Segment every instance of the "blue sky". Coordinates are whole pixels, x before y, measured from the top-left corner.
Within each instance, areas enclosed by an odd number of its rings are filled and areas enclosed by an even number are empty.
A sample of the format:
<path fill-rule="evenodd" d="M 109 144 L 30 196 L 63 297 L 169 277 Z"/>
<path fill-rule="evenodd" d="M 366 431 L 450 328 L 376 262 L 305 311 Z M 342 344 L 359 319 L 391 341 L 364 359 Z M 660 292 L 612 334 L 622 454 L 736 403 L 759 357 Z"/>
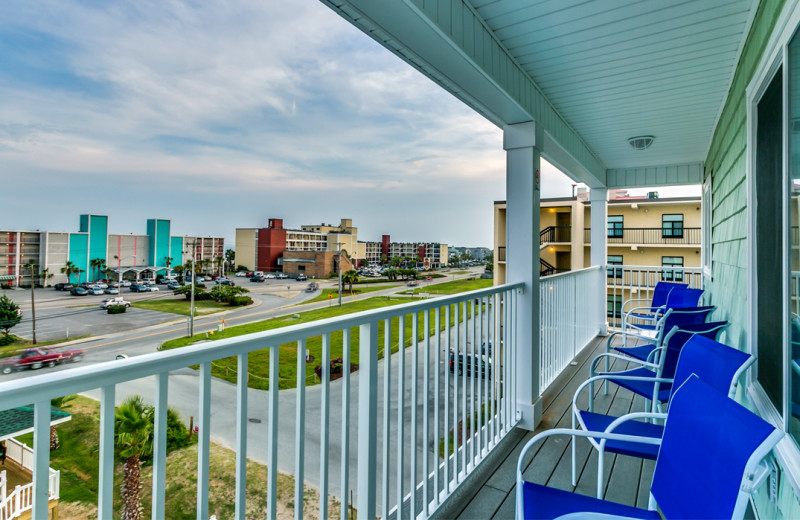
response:
<path fill-rule="evenodd" d="M 315 0 L 265 0 L 215 1 L 143 0 L 135 2 L 39 1 L 12 0 L 4 2 L 0 30 L 0 167 L 4 197 L 0 219 L 0 228 L 75 231 L 80 213 L 108 214 L 111 233 L 141 233 L 147 218 L 171 218 L 173 233 L 223 236 L 232 247 L 235 227 L 259 227 L 270 217 L 282 218 L 288 227 L 352 218 L 362 240 L 376 240 L 385 233 L 400 241 L 438 241 L 463 246 L 492 245 L 492 201 L 505 198 L 502 132 Z M 543 196 L 569 195 L 569 181 L 543 170 Z"/>

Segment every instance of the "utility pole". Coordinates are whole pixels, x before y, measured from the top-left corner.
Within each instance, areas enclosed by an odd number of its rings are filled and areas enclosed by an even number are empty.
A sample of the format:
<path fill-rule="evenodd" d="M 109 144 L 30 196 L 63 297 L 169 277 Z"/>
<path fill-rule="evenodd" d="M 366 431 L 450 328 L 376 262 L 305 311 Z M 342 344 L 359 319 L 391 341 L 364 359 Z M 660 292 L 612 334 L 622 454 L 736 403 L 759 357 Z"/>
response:
<path fill-rule="evenodd" d="M 190 298 L 190 328 L 189 333 L 190 337 L 193 337 L 194 326 L 195 302 L 195 278 L 196 280 L 195 262 L 196 240 L 192 242 L 192 248 L 191 253 L 192 257 L 191 289 Z"/>
<path fill-rule="evenodd" d="M 342 282 L 342 250 L 340 249 L 338 253 L 338 304 L 341 308 L 342 302 L 342 289 L 343 291 Z"/>
<path fill-rule="evenodd" d="M 34 345 L 37 344 L 36 331 L 35 302 L 34 296 L 35 282 L 35 278 L 34 268 L 38 267 L 32 259 L 28 264 L 31 274 L 31 294 L 32 316 L 32 340 Z"/>

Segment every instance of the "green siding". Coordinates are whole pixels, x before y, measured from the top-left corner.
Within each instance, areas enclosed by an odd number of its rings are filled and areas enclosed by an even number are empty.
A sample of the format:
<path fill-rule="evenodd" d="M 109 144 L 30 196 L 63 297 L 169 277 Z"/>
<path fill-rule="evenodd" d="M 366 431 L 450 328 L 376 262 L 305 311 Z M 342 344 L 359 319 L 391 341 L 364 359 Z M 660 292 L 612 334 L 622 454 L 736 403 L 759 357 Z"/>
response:
<path fill-rule="evenodd" d="M 108 238 L 107 234 L 108 228 L 108 217 L 92 215 L 90 216 L 89 249 L 89 260 L 97 259 L 101 259 L 107 262 L 107 246 Z M 106 276 L 102 272 L 88 274 L 91 276 L 98 275 L 100 280 Z"/>
<path fill-rule="evenodd" d="M 715 131 L 706 161 L 706 174 L 712 175 L 712 267 L 713 279 L 710 285 L 710 303 L 718 307 L 714 319 L 728 319 L 732 324 L 723 337 L 723 341 L 744 350 L 747 346 L 749 334 L 747 327 L 747 286 L 748 276 L 747 253 L 747 198 L 746 191 L 747 123 L 746 88 L 752 79 L 784 4 L 784 0 L 763 0 L 759 5 L 719 121 Z M 754 497 L 756 511 L 760 518 L 800 518 L 800 502 L 788 480 L 780 478 L 777 511 L 769 501 L 764 485 Z"/>
<path fill-rule="evenodd" d="M 150 266 L 161 266 L 165 265 L 165 258 L 170 256 L 170 220 L 150 219 L 147 220 L 147 233 L 149 237 L 149 246 L 150 250 L 148 260 Z"/>
<path fill-rule="evenodd" d="M 89 274 L 88 261 L 88 234 L 84 233 L 70 233 L 69 238 L 69 261 L 84 272 L 77 277 L 73 276 L 70 281 L 81 283 L 87 281 L 87 274 Z"/>

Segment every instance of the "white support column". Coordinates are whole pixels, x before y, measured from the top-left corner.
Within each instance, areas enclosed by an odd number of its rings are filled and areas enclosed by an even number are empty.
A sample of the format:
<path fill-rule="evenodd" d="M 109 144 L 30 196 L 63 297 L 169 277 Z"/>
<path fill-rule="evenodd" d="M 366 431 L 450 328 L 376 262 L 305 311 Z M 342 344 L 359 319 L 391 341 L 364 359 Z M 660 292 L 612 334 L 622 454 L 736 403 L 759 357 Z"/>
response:
<path fill-rule="evenodd" d="M 520 427 L 533 430 L 541 419 L 542 407 L 539 386 L 540 333 L 539 328 L 539 261 L 540 193 L 539 189 L 540 169 L 540 151 L 537 147 L 542 141 L 542 130 L 533 122 L 526 122 L 504 127 L 504 148 L 507 152 L 506 192 L 507 196 L 506 241 L 506 283 L 525 282 L 524 292 L 518 296 L 515 317 L 517 343 L 514 352 L 516 358 L 513 363 L 518 373 L 516 379 L 517 410 L 521 415 Z"/>
<path fill-rule="evenodd" d="M 570 202 L 571 210 L 571 270 L 578 270 L 588 266 L 584 266 L 585 252 L 585 235 L 584 231 L 585 225 L 584 204 L 579 201 Z"/>
<path fill-rule="evenodd" d="M 598 265 L 605 266 L 607 259 L 607 200 L 608 196 L 607 189 L 603 188 L 592 188 L 590 192 L 591 214 L 591 255 L 590 257 L 592 266 Z M 601 269 L 601 280 L 597 283 L 601 284 L 602 289 L 598 294 L 603 300 L 600 306 L 600 315 L 597 317 L 600 324 L 600 335 L 607 335 L 606 301 L 607 297 L 606 284 L 606 274 L 605 269 Z"/>

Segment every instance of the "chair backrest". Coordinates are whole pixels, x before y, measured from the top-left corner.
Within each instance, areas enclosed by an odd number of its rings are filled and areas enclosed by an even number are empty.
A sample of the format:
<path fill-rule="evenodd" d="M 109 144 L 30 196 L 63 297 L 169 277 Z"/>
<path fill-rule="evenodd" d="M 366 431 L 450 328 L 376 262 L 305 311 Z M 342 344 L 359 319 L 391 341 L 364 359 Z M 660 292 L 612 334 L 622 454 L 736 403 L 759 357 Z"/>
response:
<path fill-rule="evenodd" d="M 653 292 L 652 304 L 651 302 L 652 307 L 662 307 L 666 305 L 669 293 L 675 288 L 680 288 L 684 289 L 688 287 L 688 284 L 683 283 L 667 282 L 657 282 Z"/>
<path fill-rule="evenodd" d="M 673 391 L 680 386 L 693 375 L 697 376 L 704 382 L 723 394 L 728 395 L 742 373 L 754 360 L 754 356 L 723 344 L 698 333 L 691 336 L 680 351 L 678 363 L 674 375 Z M 714 336 L 722 329 L 713 332 Z"/>
<path fill-rule="evenodd" d="M 666 308 L 672 308 L 693 307 L 697 306 L 704 291 L 703 289 L 679 288 L 675 288 L 669 293 L 666 304 Z"/>
<path fill-rule="evenodd" d="M 662 320 L 661 327 L 656 339 L 659 346 L 664 348 L 659 361 L 663 360 L 661 373 L 662 377 L 673 378 L 681 350 L 690 337 L 694 334 L 699 334 L 710 339 L 717 340 L 720 332 L 729 324 L 725 321 L 705 323 L 705 319 L 716 308 L 713 306 L 679 309 L 669 309 Z"/>
<path fill-rule="evenodd" d="M 666 421 L 664 434 L 655 468 L 651 492 L 666 519 L 691 518 L 714 519 L 718 518 L 735 519 L 743 518 L 748 497 L 747 493 L 740 490 L 744 476 L 752 473 L 758 463 L 774 446 L 783 435 L 765 421 L 731 399 L 718 392 L 696 377 L 691 377 L 676 392 Z"/>

